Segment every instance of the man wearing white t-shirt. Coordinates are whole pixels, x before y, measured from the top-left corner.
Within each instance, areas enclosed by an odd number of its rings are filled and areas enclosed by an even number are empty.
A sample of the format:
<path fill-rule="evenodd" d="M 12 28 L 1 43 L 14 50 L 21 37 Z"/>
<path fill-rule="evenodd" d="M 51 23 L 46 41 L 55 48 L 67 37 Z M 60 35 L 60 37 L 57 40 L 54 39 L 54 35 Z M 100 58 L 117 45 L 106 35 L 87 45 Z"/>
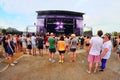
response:
<path fill-rule="evenodd" d="M 31 39 L 32 47 L 33 55 L 36 55 L 36 38 L 34 33 L 33 32 Z"/>
<path fill-rule="evenodd" d="M 100 62 L 100 53 L 102 49 L 103 41 L 104 40 L 100 37 L 104 34 L 103 33 L 100 29 L 97 33 L 97 36 L 91 38 L 89 43 L 91 44 L 88 46 L 88 50 L 89 54 L 88 57 L 89 67 L 87 72 L 90 73 L 92 72 L 93 63 L 95 63 L 94 73 L 95 73 L 98 67 L 98 63 Z"/>
<path fill-rule="evenodd" d="M 99 68 L 102 68 L 98 71 L 103 71 L 105 69 L 107 60 L 108 59 L 110 58 L 112 47 L 112 43 L 110 39 L 111 39 L 111 38 L 110 34 L 106 34 L 104 38 L 104 43 L 102 48 L 101 57 L 102 61 L 101 59 L 101 67 Z"/>

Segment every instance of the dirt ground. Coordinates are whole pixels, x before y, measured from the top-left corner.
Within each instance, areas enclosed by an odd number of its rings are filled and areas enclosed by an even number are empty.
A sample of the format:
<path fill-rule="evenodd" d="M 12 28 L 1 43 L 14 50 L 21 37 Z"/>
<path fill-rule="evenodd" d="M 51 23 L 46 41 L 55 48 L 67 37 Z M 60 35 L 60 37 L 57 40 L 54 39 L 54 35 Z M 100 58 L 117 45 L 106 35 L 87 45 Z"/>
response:
<path fill-rule="evenodd" d="M 105 71 L 104 72 L 100 72 L 88 74 L 86 71 L 88 67 L 87 56 L 87 52 L 83 49 L 81 49 L 77 51 L 77 61 L 73 63 L 70 63 L 69 60 L 69 53 L 65 54 L 65 62 L 62 64 L 58 63 L 58 53 L 55 54 L 55 58 L 56 62 L 54 63 L 49 62 L 48 58 L 50 57 L 46 54 L 42 57 L 38 55 L 36 56 L 28 55 L 24 55 L 19 59 L 18 60 L 19 63 L 15 66 L 14 67 L 10 66 L 4 71 L 0 73 L 0 80 L 120 80 L 120 62 L 116 61 L 115 56 L 117 54 L 113 53 L 112 53 L 111 57 L 108 61 L 107 63 L 107 67 Z"/>

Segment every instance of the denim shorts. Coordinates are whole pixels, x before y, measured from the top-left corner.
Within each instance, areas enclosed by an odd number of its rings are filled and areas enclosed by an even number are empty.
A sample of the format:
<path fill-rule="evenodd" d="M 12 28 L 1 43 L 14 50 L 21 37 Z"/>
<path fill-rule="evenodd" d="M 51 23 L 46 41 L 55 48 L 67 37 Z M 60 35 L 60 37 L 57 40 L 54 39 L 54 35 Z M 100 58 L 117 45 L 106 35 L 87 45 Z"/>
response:
<path fill-rule="evenodd" d="M 71 53 L 72 52 L 75 52 L 76 50 L 76 48 L 70 48 Z"/>

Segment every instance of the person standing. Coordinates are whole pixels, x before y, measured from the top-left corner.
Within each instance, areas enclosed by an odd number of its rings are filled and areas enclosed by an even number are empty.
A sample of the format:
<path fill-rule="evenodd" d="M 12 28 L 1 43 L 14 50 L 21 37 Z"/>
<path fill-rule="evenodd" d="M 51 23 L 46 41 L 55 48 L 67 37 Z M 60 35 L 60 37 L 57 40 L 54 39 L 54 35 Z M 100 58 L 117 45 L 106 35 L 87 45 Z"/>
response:
<path fill-rule="evenodd" d="M 66 52 L 69 52 L 69 47 L 70 41 L 69 36 L 66 36 L 65 40 L 66 46 Z"/>
<path fill-rule="evenodd" d="M 27 48 L 30 56 L 31 54 L 32 56 L 31 51 L 32 47 L 31 38 L 30 34 L 27 34 Z"/>
<path fill-rule="evenodd" d="M 55 44 L 56 46 L 55 42 L 56 44 L 55 40 L 54 35 L 55 34 L 51 33 L 49 39 L 48 37 L 49 47 L 50 56 L 49 60 L 53 63 L 55 62 L 54 57 L 54 55 L 56 51 Z"/>
<path fill-rule="evenodd" d="M 38 35 L 37 43 L 39 51 L 39 55 L 42 56 L 43 56 L 43 46 L 44 40 L 41 35 Z"/>
<path fill-rule="evenodd" d="M 48 32 L 44 38 L 44 41 L 46 49 L 45 52 L 46 50 L 46 54 L 50 55 L 49 52 L 49 44 L 48 40 L 49 36 L 49 34 Z"/>
<path fill-rule="evenodd" d="M 16 66 L 14 65 L 18 62 L 14 60 L 14 51 L 15 53 L 14 46 L 15 48 L 12 37 L 11 35 L 8 35 L 8 37 L 7 44 L 8 42 L 7 48 L 7 52 L 9 56 L 9 61 L 11 66 Z"/>
<path fill-rule="evenodd" d="M 81 36 L 81 39 L 80 42 L 81 40 L 80 44 L 81 42 L 80 46 L 82 50 L 84 47 L 84 40 L 85 42 L 84 36 Z"/>
<path fill-rule="evenodd" d="M 120 35 L 119 35 L 116 41 L 117 41 L 116 51 L 117 53 L 117 59 L 119 62 L 120 58 Z"/>
<path fill-rule="evenodd" d="M 110 34 L 106 34 L 104 38 L 104 41 L 101 54 L 101 66 L 99 71 L 104 71 L 104 70 L 106 67 L 106 63 L 107 61 L 110 57 L 113 45 L 112 47 L 111 36 Z"/>
<path fill-rule="evenodd" d="M 27 44 L 27 40 L 25 34 L 23 34 L 21 39 L 22 43 L 22 50 L 24 54 L 28 54 L 26 52 Z"/>
<path fill-rule="evenodd" d="M 2 37 L 3 46 L 5 54 L 5 58 L 8 59 L 7 47 L 8 43 L 7 42 L 8 38 L 7 34 L 4 34 L 3 39 Z"/>
<path fill-rule="evenodd" d="M 36 54 L 36 37 L 34 33 L 33 32 L 31 39 L 32 47 L 32 51 L 34 57 Z"/>
<path fill-rule="evenodd" d="M 16 48 L 16 52 L 19 52 L 21 48 L 20 47 L 20 38 L 19 37 L 21 36 L 17 35 L 16 36 L 16 41 L 17 43 Z"/>
<path fill-rule="evenodd" d="M 88 61 L 89 63 L 87 72 L 90 73 L 92 72 L 93 63 L 95 63 L 94 74 L 96 72 L 98 67 L 98 63 L 100 62 L 100 53 L 102 49 L 103 41 L 103 39 L 101 37 L 103 34 L 102 30 L 100 30 L 97 32 L 97 36 L 91 38 L 90 40 L 90 44 L 88 48 L 88 54 L 89 52 L 88 57 Z"/>
<path fill-rule="evenodd" d="M 63 63 L 64 61 L 64 57 L 66 45 L 65 46 L 64 36 L 61 36 L 59 42 L 58 40 L 57 46 L 59 53 L 59 63 Z"/>
<path fill-rule="evenodd" d="M 75 34 L 71 34 L 70 49 L 70 53 L 71 51 L 70 56 L 70 62 L 76 62 L 76 52 L 78 41 L 76 38 L 76 35 Z"/>
<path fill-rule="evenodd" d="M 16 39 L 17 35 L 15 35 L 17 34 L 13 35 L 13 40 L 15 47 L 15 52 L 17 52 L 17 40 Z"/>

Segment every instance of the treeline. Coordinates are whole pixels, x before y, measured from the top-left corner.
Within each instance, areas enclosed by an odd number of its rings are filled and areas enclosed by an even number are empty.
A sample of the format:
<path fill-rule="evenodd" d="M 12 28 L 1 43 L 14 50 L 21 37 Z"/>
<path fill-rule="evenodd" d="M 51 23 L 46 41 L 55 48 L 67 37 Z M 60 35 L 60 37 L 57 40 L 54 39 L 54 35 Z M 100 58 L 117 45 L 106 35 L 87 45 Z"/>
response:
<path fill-rule="evenodd" d="M 1 29 L 1 33 L 6 34 L 22 34 L 24 32 L 20 31 L 13 29 Z"/>

